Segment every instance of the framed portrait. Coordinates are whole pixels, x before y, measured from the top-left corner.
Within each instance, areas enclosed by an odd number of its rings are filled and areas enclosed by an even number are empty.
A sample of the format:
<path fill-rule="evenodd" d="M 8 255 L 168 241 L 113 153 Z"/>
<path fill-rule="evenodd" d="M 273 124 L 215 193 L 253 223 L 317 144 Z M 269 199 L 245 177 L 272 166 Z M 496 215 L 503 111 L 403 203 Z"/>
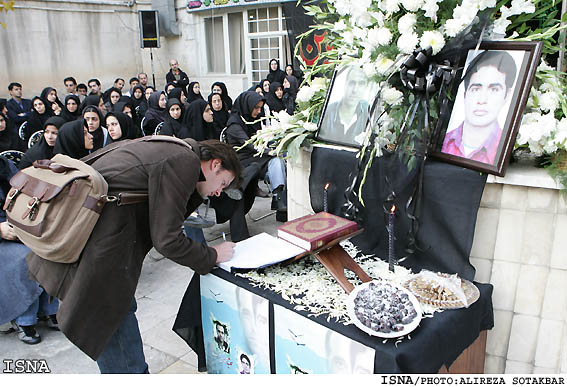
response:
<path fill-rule="evenodd" d="M 522 116 L 541 55 L 542 42 L 483 42 L 477 50 L 471 49 L 462 58 L 459 71 L 453 81 L 452 93 L 454 97 L 449 116 L 442 125 L 443 129 L 436 139 L 432 156 L 450 163 L 500 176 L 504 176 L 511 155 Z"/>
<path fill-rule="evenodd" d="M 359 65 L 353 64 L 335 70 L 324 106 L 316 135 L 316 139 L 326 142 L 351 147 L 360 148 L 364 140 L 364 132 L 370 109 L 379 89 L 379 85 L 370 79 Z"/>

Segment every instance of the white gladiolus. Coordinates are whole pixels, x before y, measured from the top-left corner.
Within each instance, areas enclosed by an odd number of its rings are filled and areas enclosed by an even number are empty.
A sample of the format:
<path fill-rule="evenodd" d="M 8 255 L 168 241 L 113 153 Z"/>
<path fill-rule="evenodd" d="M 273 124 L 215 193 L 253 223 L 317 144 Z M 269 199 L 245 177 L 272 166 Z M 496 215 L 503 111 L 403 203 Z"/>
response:
<path fill-rule="evenodd" d="M 555 137 L 555 142 L 556 144 L 561 146 L 565 146 L 567 141 L 567 117 L 564 117 L 557 123 Z"/>
<path fill-rule="evenodd" d="M 298 102 L 307 102 L 312 99 L 315 93 L 315 89 L 307 85 L 304 85 L 304 86 L 300 88 L 297 94 L 296 98 Z"/>
<path fill-rule="evenodd" d="M 317 92 L 321 90 L 326 88 L 326 78 L 322 77 L 317 77 L 312 80 L 311 86 L 314 90 L 314 92 Z"/>
<path fill-rule="evenodd" d="M 439 9 L 439 7 L 437 3 L 442 0 L 425 0 L 425 2 L 423 6 L 424 11 L 425 9 L 425 14 L 424 16 L 431 19 L 435 22 L 437 22 L 437 13 Z"/>
<path fill-rule="evenodd" d="M 414 31 L 414 27 L 416 23 L 417 19 L 416 15 L 412 13 L 407 13 L 398 20 L 398 28 L 399 32 L 403 35 L 403 34 L 410 33 Z"/>
<path fill-rule="evenodd" d="M 392 38 L 392 34 L 389 29 L 385 27 L 379 28 L 373 28 L 368 31 L 368 43 L 370 47 L 375 47 L 387 45 L 391 43 Z"/>
<path fill-rule="evenodd" d="M 422 36 L 420 42 L 420 47 L 425 48 L 431 46 L 433 50 L 433 55 L 436 55 L 445 45 L 445 40 L 443 36 L 440 32 L 436 31 L 425 31 Z"/>
<path fill-rule="evenodd" d="M 310 131 L 316 131 L 318 127 L 317 124 L 310 122 L 306 122 L 303 126 L 304 129 Z"/>
<path fill-rule="evenodd" d="M 340 19 L 339 21 L 334 24 L 333 29 L 335 31 L 344 31 L 347 27 L 346 23 L 345 23 L 344 19 Z"/>
<path fill-rule="evenodd" d="M 400 9 L 399 1 L 397 0 L 383 0 L 382 3 L 382 9 L 388 13 L 395 13 L 399 11 Z"/>
<path fill-rule="evenodd" d="M 559 107 L 560 101 L 559 97 L 556 93 L 552 91 L 542 93 L 538 96 L 540 109 L 545 112 L 554 112 Z"/>
<path fill-rule="evenodd" d="M 394 61 L 384 56 L 380 56 L 375 61 L 376 65 L 376 69 L 379 74 L 384 75 L 388 75 L 393 69 L 394 71 L 393 67 Z"/>

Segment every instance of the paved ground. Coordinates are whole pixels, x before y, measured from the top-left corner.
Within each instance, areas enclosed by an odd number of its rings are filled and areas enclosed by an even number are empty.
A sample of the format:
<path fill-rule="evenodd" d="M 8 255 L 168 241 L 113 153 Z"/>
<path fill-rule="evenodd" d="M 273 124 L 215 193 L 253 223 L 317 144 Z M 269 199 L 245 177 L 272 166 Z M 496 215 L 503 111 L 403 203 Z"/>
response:
<path fill-rule="evenodd" d="M 145 261 L 136 294 L 138 308 L 137 315 L 144 344 L 144 350 L 150 373 L 197 373 L 197 359 L 195 353 L 171 330 L 180 302 L 193 273 L 190 269 L 179 265 L 167 259 L 155 260 L 148 256 Z M 42 337 L 42 342 L 36 345 L 26 345 L 19 340 L 16 333 L 0 333 L 0 372 L 4 368 L 2 359 L 45 359 L 52 373 L 65 374 L 86 374 L 99 372 L 96 363 L 69 342 L 61 332 L 49 330 L 45 325 L 38 325 L 37 329 Z M 270 212 L 271 198 L 257 198 L 254 206 L 247 217 L 250 233 L 254 235 L 261 232 L 266 232 L 275 235 L 277 225 L 274 214 L 256 222 L 249 217 L 256 218 Z M 229 227 L 228 222 L 205 230 L 205 236 L 210 245 L 220 243 L 223 230 L 228 235 Z M 210 210 L 208 216 L 214 218 L 214 211 Z"/>

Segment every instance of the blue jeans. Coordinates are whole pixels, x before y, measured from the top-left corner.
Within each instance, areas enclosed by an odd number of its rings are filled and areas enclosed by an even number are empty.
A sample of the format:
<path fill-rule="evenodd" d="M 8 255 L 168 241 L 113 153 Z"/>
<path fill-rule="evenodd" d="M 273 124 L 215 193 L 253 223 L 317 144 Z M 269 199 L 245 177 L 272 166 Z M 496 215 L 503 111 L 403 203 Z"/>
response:
<path fill-rule="evenodd" d="M 135 312 L 137 308 L 136 300 L 134 299 L 126 317 L 124 319 L 122 323 L 114 334 L 97 360 L 97 364 L 102 374 L 138 374 L 149 373 L 143 350 L 143 346 L 139 328 Z"/>
<path fill-rule="evenodd" d="M 38 312 L 42 312 L 44 315 L 48 316 L 53 315 L 57 313 L 59 306 L 59 301 L 55 298 L 49 303 L 49 296 L 44 290 L 36 300 L 30 305 L 26 311 L 15 319 L 16 323 L 21 326 L 34 326 L 37 322 L 37 318 Z"/>
<path fill-rule="evenodd" d="M 272 191 L 281 185 L 286 185 L 286 169 L 284 160 L 278 157 L 274 157 L 268 162 L 266 175 L 269 179 L 270 187 Z"/>

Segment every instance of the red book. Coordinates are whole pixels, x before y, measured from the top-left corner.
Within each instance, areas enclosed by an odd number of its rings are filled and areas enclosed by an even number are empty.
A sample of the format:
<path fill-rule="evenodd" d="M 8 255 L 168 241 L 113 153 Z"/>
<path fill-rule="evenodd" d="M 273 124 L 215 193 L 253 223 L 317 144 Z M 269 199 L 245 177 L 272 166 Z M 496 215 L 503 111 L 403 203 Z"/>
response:
<path fill-rule="evenodd" d="M 308 215 L 302 217 L 285 223 L 278 227 L 278 237 L 307 250 L 314 250 L 339 237 L 355 232 L 358 228 L 357 223 L 325 212 L 319 212 L 319 213 Z"/>

